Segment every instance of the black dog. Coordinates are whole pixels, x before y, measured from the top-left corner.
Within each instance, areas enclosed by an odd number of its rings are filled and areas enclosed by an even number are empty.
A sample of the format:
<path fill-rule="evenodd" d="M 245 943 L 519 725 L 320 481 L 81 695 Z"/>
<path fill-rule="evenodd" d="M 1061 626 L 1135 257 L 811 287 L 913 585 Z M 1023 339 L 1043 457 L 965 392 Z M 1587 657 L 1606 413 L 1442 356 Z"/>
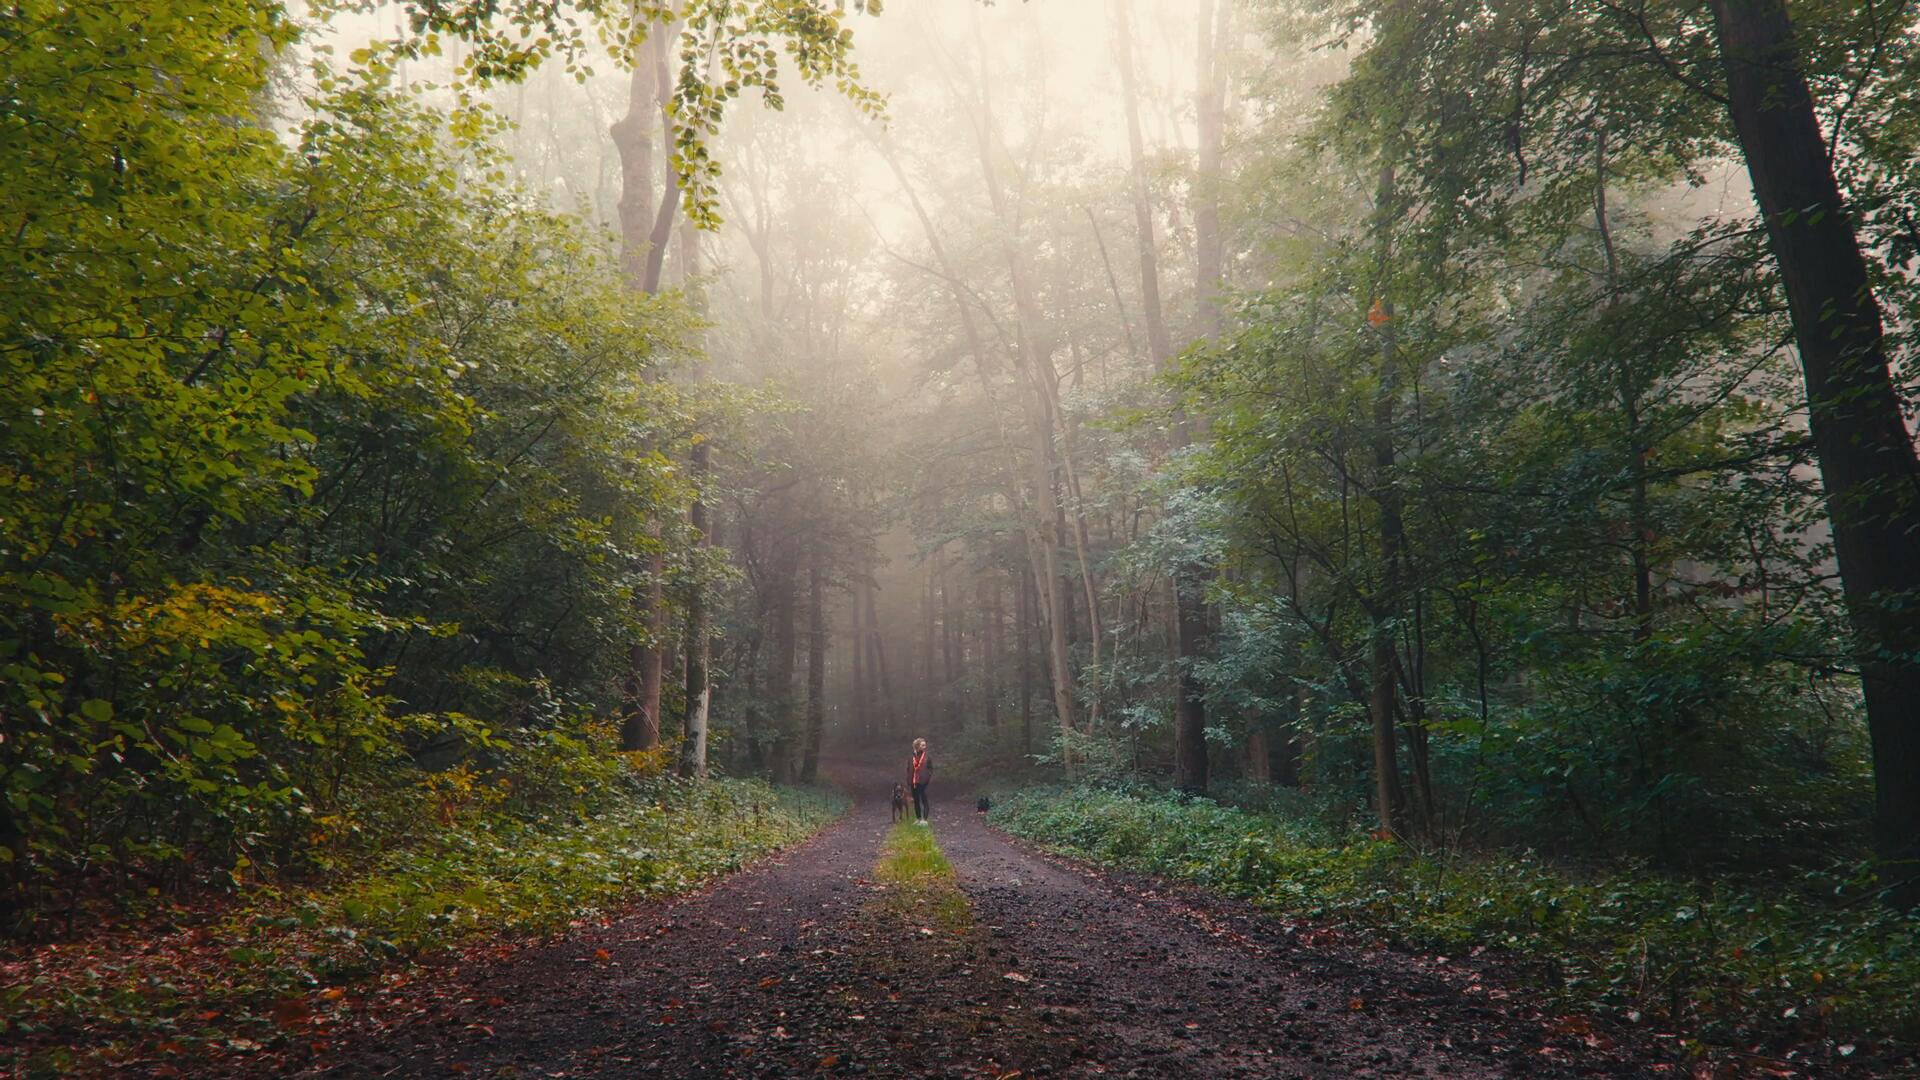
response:
<path fill-rule="evenodd" d="M 903 784 L 895 783 L 892 790 L 891 800 L 892 820 L 897 823 L 905 818 L 907 811 L 906 793 Z"/>

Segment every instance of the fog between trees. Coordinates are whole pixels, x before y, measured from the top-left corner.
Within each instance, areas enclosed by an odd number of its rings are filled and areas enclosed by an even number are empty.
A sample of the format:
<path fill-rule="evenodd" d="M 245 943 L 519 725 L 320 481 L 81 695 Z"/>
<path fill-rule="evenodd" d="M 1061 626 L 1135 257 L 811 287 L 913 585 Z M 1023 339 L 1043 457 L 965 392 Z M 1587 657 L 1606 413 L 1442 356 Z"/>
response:
<path fill-rule="evenodd" d="M 650 7 L 643 39 L 618 4 L 576 4 L 554 28 L 465 21 L 471 3 L 344 3 L 312 18 L 272 5 L 195 0 L 134 27 L 120 10 L 39 0 L 12 17 L 70 51 L 10 62 L 8 293 L 5 553 L 10 875 L 22 900 L 100 866 L 295 863 L 308 818 L 353 821 L 423 768 L 483 774 L 563 744 L 672 755 L 675 769 L 813 781 L 825 750 L 899 754 L 916 734 L 982 777 L 1162 782 L 1237 799 L 1293 789 L 1316 818 L 1425 844 L 1509 845 L 1678 866 L 1822 865 L 1875 851 L 1895 887 L 1920 835 L 1920 672 L 1915 665 L 1916 477 L 1910 428 L 1916 130 L 1910 7 L 1753 0 L 1592 7 L 1161 0 L 911 1 L 752 25 Z M 62 82 L 87 48 L 180 76 L 172 96 L 95 71 L 91 103 Z M 778 58 L 778 110 L 764 106 L 765 59 Z"/>

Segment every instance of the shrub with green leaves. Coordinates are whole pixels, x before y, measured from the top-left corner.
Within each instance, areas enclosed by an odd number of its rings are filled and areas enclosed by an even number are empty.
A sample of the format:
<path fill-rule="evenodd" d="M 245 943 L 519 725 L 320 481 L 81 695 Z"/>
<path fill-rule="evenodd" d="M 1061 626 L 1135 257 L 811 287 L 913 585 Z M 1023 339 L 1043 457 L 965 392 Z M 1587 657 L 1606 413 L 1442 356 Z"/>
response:
<path fill-rule="evenodd" d="M 0 1067 L 31 1075 L 90 1071 L 133 1055 L 185 1061 L 203 1048 L 229 1050 L 237 1039 L 264 1046 L 285 1038 L 275 1008 L 335 1008 L 352 986 L 357 997 L 375 974 L 401 976 L 394 967 L 482 940 L 495 942 L 562 931 L 576 921 L 610 914 L 625 904 L 684 891 L 812 834 L 844 811 L 846 801 L 835 793 L 739 780 L 695 782 L 639 773 L 600 743 L 554 743 L 525 750 L 577 768 L 584 788 L 571 800 L 544 799 L 537 811 L 510 794 L 476 796 L 486 779 L 447 772 L 408 803 L 415 817 L 428 823 L 411 842 L 344 860 L 325 884 L 251 887 L 223 906 L 170 909 L 133 929 L 69 944 L 17 969 L 31 974 L 0 992 Z"/>
<path fill-rule="evenodd" d="M 674 539 L 647 530 L 683 497 L 665 462 L 685 413 L 655 371 L 678 356 L 689 319 L 676 301 L 630 294 L 601 237 L 507 184 L 485 112 L 437 112 L 371 74 L 315 73 L 290 131 L 276 131 L 275 72 L 299 32 L 281 5 L 209 0 L 137 5 L 36 1 L 12 5 L 0 35 L 6 62 L 0 124 L 0 212 L 11 233 L 0 263 L 0 711 L 0 883 L 20 910 L 44 909 L 55 891 L 222 878 L 231 867 L 301 869 L 315 860 L 310 834 L 346 835 L 414 788 L 418 767 L 461 763 L 510 780 L 516 752 L 549 735 L 572 735 L 616 699 L 649 552 Z"/>

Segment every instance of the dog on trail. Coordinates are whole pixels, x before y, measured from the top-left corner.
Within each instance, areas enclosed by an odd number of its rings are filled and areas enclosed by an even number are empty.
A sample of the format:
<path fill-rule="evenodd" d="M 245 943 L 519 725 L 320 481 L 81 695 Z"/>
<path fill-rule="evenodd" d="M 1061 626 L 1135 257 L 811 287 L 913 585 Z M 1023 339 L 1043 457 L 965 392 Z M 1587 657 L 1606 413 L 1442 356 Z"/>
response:
<path fill-rule="evenodd" d="M 904 785 L 896 782 L 893 786 L 891 798 L 892 821 L 899 822 L 905 818 L 907 811 L 907 800 Z"/>

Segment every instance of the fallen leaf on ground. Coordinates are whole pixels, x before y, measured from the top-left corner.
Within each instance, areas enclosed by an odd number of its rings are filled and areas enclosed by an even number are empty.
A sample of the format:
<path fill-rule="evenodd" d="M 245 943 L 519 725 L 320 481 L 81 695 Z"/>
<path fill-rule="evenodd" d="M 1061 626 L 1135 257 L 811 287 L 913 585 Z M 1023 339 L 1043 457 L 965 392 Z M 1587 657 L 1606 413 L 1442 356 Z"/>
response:
<path fill-rule="evenodd" d="M 311 1007 L 303 998 L 280 998 L 274 1005 L 272 1011 L 272 1019 L 279 1027 L 292 1027 L 304 1024 L 311 1020 L 312 1014 Z"/>

